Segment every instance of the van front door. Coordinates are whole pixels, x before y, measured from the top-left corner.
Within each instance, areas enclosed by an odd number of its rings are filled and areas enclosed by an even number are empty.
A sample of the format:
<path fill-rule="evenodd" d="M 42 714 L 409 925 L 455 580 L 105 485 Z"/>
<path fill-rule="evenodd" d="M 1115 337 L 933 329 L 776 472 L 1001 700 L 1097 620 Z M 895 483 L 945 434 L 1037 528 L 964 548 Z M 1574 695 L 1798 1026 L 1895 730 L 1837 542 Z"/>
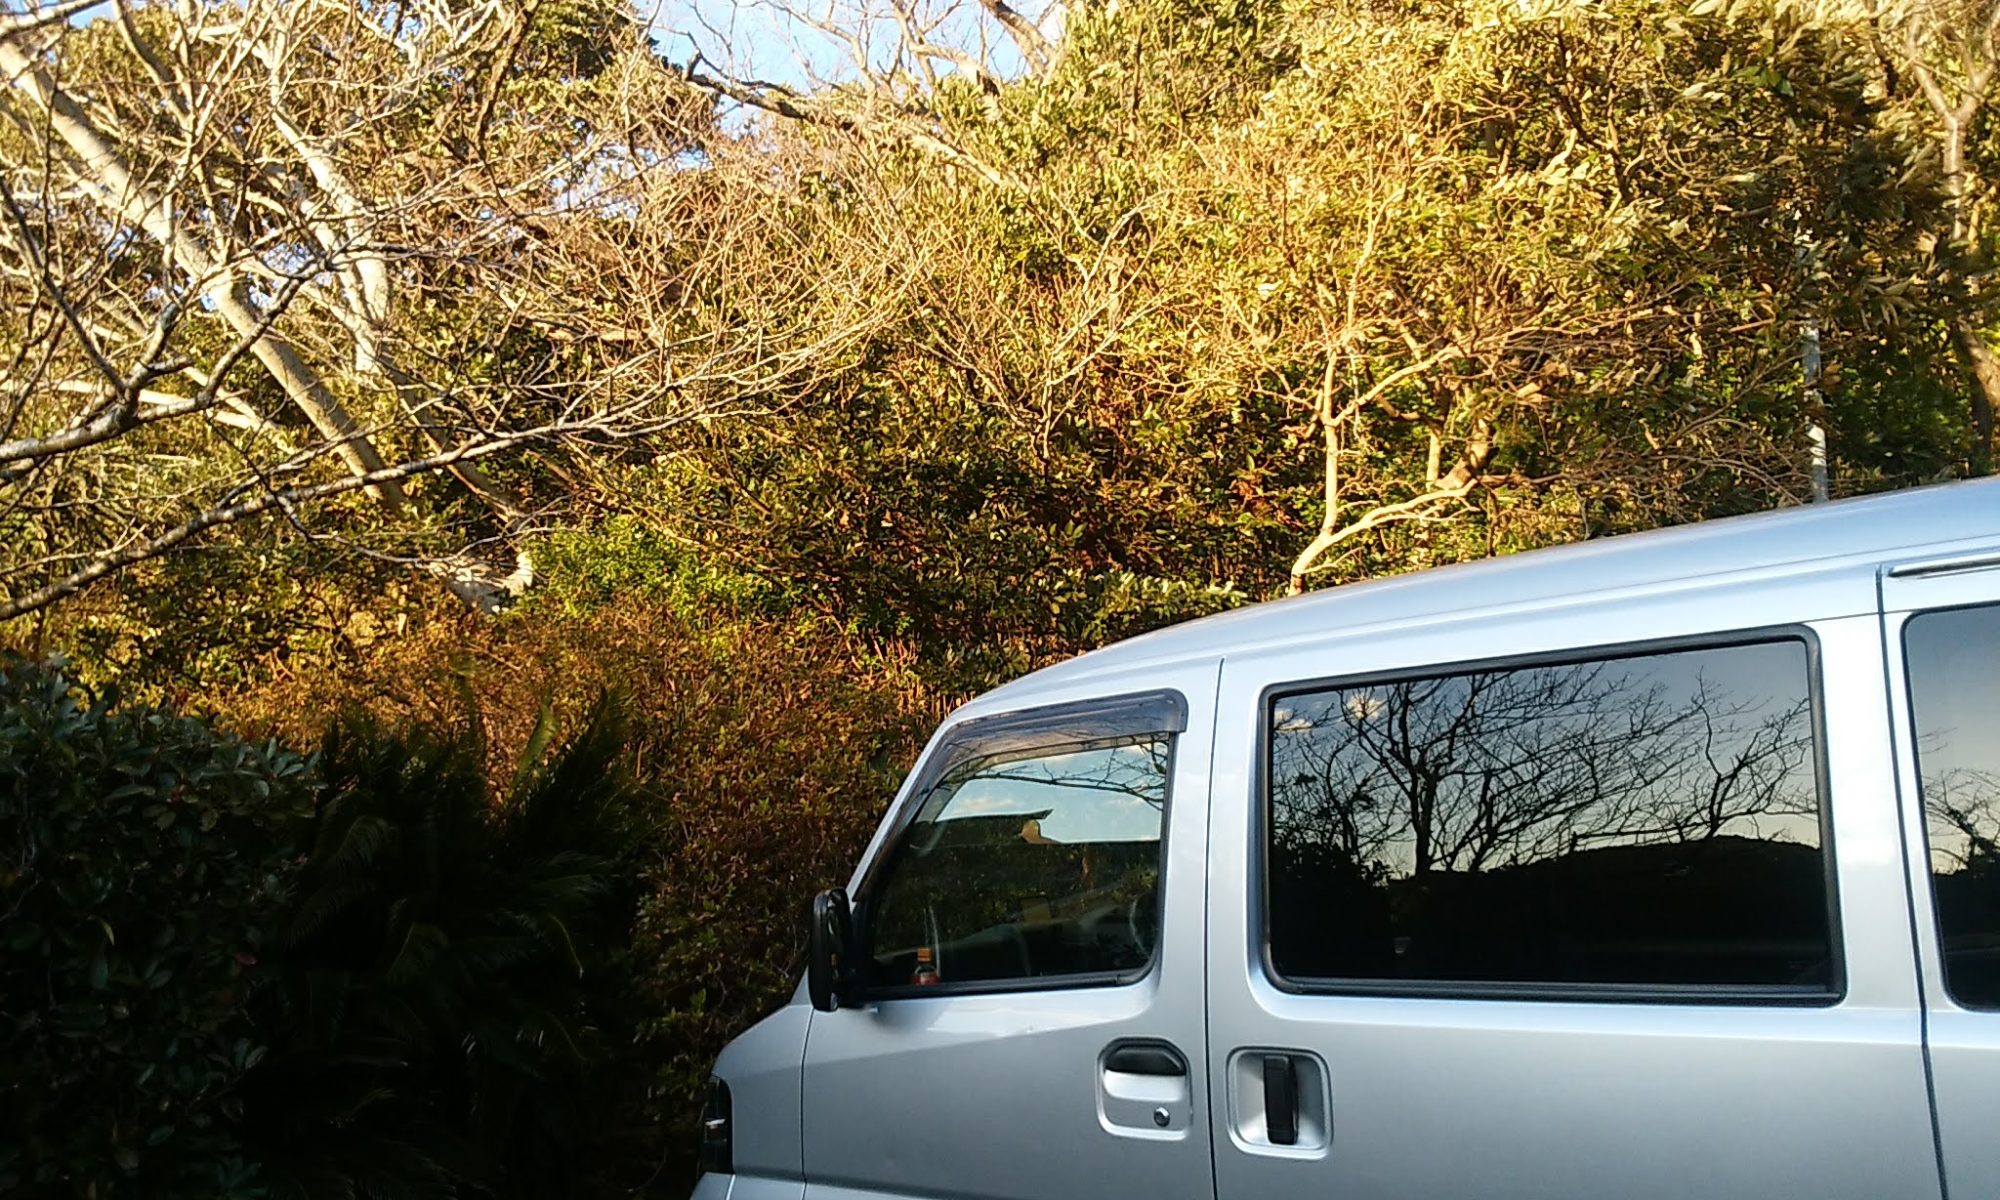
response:
<path fill-rule="evenodd" d="M 1150 672 L 1123 687 L 955 722 L 935 738 L 852 888 L 865 999 L 859 1006 L 812 1015 L 804 1064 L 803 1163 L 808 1198 L 957 1197 L 1026 1200 L 1125 1194 L 1155 1200 L 1212 1200 L 1203 1017 L 1203 890 L 1209 759 L 1217 664 Z"/>
<path fill-rule="evenodd" d="M 1870 571 L 1860 569 L 1828 604 L 1856 616 L 1750 631 L 1692 623 L 1787 607 L 1760 595 L 1493 618 L 1228 658 L 1219 695 L 1211 887 L 1211 1064 L 1218 1198 L 1677 1200 L 1695 1196 L 1874 1200 L 1939 1194 L 1923 1067 Z"/>

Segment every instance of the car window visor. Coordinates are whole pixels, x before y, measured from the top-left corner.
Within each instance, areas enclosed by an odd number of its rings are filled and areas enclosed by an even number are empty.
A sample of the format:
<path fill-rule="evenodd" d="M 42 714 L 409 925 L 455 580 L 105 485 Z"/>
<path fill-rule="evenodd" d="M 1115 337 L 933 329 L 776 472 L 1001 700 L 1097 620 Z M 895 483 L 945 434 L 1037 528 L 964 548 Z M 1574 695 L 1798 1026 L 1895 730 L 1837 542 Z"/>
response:
<path fill-rule="evenodd" d="M 941 781 L 968 764 L 1068 744 L 1084 744 L 1183 732 L 1187 726 L 1186 701 L 1175 691 L 1155 691 L 1024 711 L 968 721 L 954 729 L 947 744 L 928 763 L 913 795 L 926 796 Z"/>

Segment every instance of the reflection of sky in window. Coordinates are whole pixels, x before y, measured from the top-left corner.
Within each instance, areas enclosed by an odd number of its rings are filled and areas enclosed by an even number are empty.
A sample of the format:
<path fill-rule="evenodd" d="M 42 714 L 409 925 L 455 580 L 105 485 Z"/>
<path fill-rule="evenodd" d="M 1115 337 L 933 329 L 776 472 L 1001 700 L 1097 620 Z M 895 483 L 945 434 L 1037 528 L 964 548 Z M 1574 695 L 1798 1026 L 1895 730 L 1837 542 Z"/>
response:
<path fill-rule="evenodd" d="M 1919 615 L 1911 620 L 1903 637 L 1917 734 L 1917 751 L 1931 833 L 1933 867 L 1946 872 L 1961 866 L 1971 843 L 1966 824 L 1988 837 L 2000 837 L 2000 740 L 1993 736 L 1992 725 L 2000 707 L 2000 679 L 1996 679 L 1996 665 L 2000 665 L 2000 609 L 1984 608 Z M 1957 820 L 1943 819 L 1946 806 L 1958 813 Z"/>
<path fill-rule="evenodd" d="M 1819 842 L 1810 719 L 1799 707 L 1808 690 L 1807 653 L 1797 641 L 1669 653 L 1600 663 L 1469 674 L 1409 684 L 1341 688 L 1283 699 L 1273 708 L 1273 782 L 1280 823 L 1362 841 L 1366 857 L 1403 876 L 1415 871 L 1417 842 L 1407 809 L 1413 769 L 1398 759 L 1398 748 L 1441 772 L 1431 848 L 1461 854 L 1478 839 L 1475 806 L 1482 794 L 1498 797 L 1501 820 L 1518 819 L 1519 830 L 1494 842 L 1481 861 L 1487 868 L 1578 850 L 1686 837 L 1690 817 L 1740 754 L 1770 742 L 1757 767 L 1771 792 L 1765 804 L 1737 804 L 1715 833 L 1816 846 Z M 1534 712 L 1540 681 L 1585 680 L 1577 694 Z M 1328 804 L 1349 810 L 1360 833 L 1329 827 L 1303 810 Z M 1466 712 L 1460 737 L 1450 741 L 1441 733 Z M 1440 852 L 1433 861 L 1439 870 L 1465 865 Z M 1402 694 L 1421 698 L 1414 706 L 1397 703 Z M 1488 684 L 1476 697 L 1474 680 Z"/>
<path fill-rule="evenodd" d="M 1805 687 L 1803 646 L 1795 642 L 1774 642 L 1711 650 L 1697 650 L 1603 663 L 1606 679 L 1628 678 L 1635 686 L 1660 685 L 1669 699 L 1685 702 L 1705 679 L 1711 694 L 1726 695 L 1733 700 L 1760 699 L 1772 710 L 1789 705 Z M 1279 732 L 1298 732 L 1314 727 L 1305 710 L 1323 704 L 1324 693 L 1281 700 L 1273 714 Z M 1349 716 L 1379 715 L 1384 707 L 1379 692 L 1350 687 L 1341 690 Z M 1783 693 L 1782 701 L 1771 695 L 1774 685 Z"/>
<path fill-rule="evenodd" d="M 939 821 L 1018 815 L 1024 821 L 1047 809 L 1039 833 L 1052 840 L 1069 843 L 1157 840 L 1160 834 L 1164 783 L 1159 770 L 1164 757 L 1152 743 L 1081 751 L 1032 759 L 1019 759 L 986 766 L 958 786 L 935 819 Z"/>

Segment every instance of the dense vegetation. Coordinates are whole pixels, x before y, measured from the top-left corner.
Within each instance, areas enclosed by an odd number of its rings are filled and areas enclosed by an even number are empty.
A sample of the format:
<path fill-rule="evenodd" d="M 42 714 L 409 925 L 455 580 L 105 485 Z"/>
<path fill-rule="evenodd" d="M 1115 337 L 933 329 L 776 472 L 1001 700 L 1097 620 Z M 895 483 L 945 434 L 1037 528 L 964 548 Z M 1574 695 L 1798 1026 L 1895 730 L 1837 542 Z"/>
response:
<path fill-rule="evenodd" d="M 79 1195 L 672 1195 L 685 1188 L 694 1091 L 720 1042 L 791 991 L 806 896 L 844 874 L 931 722 L 971 690 L 1122 635 L 1293 590 L 1808 499 L 1899 487 L 1990 470 L 2000 387 L 2000 291 L 1993 286 L 2000 10 L 1985 0 L 1083 0 L 1063 7 L 921 0 L 801 5 L 792 32 L 856 55 L 821 81 L 756 80 L 696 21 L 643 27 L 626 0 L 455 0 L 431 5 L 122 2 L 84 13 L 17 0 L 0 18 L 0 643 L 22 653 L 0 680 L 0 1191 Z"/>

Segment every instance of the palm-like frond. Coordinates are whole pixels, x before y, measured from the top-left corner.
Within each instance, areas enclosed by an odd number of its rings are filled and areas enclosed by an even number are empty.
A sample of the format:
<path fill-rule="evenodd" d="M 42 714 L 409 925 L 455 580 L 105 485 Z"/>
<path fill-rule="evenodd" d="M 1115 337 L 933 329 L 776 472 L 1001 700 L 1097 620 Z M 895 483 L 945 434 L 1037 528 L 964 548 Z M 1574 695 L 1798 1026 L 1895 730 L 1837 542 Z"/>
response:
<path fill-rule="evenodd" d="M 273 1092 L 267 1140 L 284 1146 L 282 1175 L 301 1198 L 548 1194 L 589 1164 L 588 1141 L 609 1124 L 590 1115 L 609 1100 L 588 1073 L 606 1060 L 605 1012 L 616 1008 L 635 885 L 620 843 L 633 798 L 622 704 L 608 699 L 591 710 L 575 736 L 544 757 L 554 727 L 538 728 L 505 797 L 494 796 L 478 766 L 478 747 L 470 735 L 384 730 L 351 718 L 331 730 L 319 755 L 324 786 L 304 875 L 286 920 L 283 1000 L 272 1018 L 284 1031 L 252 1086 Z"/>

